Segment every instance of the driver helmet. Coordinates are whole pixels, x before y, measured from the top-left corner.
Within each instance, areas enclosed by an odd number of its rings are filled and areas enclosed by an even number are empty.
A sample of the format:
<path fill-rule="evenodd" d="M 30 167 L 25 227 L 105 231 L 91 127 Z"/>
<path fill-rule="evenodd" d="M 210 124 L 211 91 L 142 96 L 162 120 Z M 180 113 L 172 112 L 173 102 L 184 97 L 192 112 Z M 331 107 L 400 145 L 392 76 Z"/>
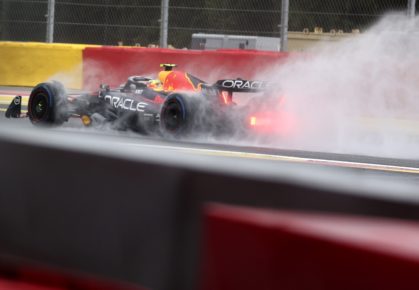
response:
<path fill-rule="evenodd" d="M 149 81 L 147 86 L 150 88 L 154 90 L 162 90 L 163 88 L 162 83 L 161 81 L 156 79 L 153 79 Z"/>

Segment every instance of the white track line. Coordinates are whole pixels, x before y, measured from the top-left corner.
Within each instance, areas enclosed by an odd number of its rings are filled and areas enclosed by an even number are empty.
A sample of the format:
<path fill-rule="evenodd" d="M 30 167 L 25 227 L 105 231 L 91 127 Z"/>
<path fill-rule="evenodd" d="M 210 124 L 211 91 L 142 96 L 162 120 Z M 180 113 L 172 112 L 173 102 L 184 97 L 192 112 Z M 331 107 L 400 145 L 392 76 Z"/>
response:
<path fill-rule="evenodd" d="M 206 155 L 225 157 L 229 157 L 253 159 L 265 160 L 280 161 L 321 165 L 330 166 L 350 168 L 371 170 L 393 172 L 406 173 L 419 174 L 419 168 L 401 166 L 378 164 L 373 164 L 357 162 L 332 160 L 325 159 L 309 158 L 278 155 L 244 152 L 221 150 L 186 147 L 169 146 L 165 145 L 152 145 L 131 143 L 127 145 L 173 150 Z"/>

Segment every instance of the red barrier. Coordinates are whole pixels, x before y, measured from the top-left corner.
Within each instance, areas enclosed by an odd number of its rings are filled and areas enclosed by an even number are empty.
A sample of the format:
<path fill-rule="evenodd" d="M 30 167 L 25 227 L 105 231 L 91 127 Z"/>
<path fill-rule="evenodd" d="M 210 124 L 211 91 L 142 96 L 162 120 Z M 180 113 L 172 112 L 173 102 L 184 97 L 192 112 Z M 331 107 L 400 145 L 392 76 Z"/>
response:
<path fill-rule="evenodd" d="M 1 260 L 0 269 L 0 290 L 85 290 L 97 290 L 101 289 L 114 290 L 141 290 L 148 289 L 133 284 L 120 282 L 98 277 L 89 276 L 85 274 L 66 271 L 61 268 L 56 268 L 36 265 L 29 262 L 25 265 L 18 265 L 14 263 L 6 263 Z M 23 259 L 19 262 L 24 264 Z"/>
<path fill-rule="evenodd" d="M 206 289 L 231 290 L 262 289 L 327 289 L 369 289 L 419 289 L 419 282 L 417 278 L 419 273 L 419 223 L 380 219 L 364 218 L 259 210 L 226 206 L 212 205 L 206 210 L 205 225 L 204 269 L 201 288 Z"/>
<path fill-rule="evenodd" d="M 218 79 L 227 78 L 235 78 L 239 77 L 247 79 L 256 78 L 264 71 L 284 60 L 287 55 L 286 53 L 254 51 L 234 50 L 223 50 L 211 51 L 189 50 L 158 49 L 150 48 L 95 47 L 88 47 L 83 52 L 83 72 L 84 88 L 89 89 L 96 89 L 100 83 L 106 83 L 112 86 L 118 85 L 126 80 L 129 75 L 155 75 L 160 69 L 159 64 L 164 63 L 175 63 L 179 65 L 179 69 L 189 72 L 209 82 L 213 82 Z"/>
<path fill-rule="evenodd" d="M 46 287 L 39 285 L 32 284 L 23 282 L 14 281 L 2 279 L 0 279 L 0 290 L 67 290 L 63 288 L 50 287 Z"/>

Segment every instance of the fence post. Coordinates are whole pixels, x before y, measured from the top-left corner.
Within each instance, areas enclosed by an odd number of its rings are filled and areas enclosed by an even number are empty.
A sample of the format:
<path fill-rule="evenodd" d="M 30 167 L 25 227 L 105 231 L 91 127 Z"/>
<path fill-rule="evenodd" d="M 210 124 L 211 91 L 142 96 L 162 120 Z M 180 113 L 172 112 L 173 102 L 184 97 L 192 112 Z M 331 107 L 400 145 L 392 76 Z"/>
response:
<path fill-rule="evenodd" d="M 165 48 L 167 48 L 168 28 L 168 24 L 169 4 L 169 0 L 162 0 L 161 3 L 161 9 L 160 28 L 160 47 Z"/>
<path fill-rule="evenodd" d="M 1 33 L 1 40 L 9 40 L 9 16 L 8 18 L 9 12 L 9 0 L 3 0 L 1 8 L 2 8 L 1 15 L 1 23 L 2 23 L 0 27 Z"/>
<path fill-rule="evenodd" d="M 415 17 L 416 4 L 416 0 L 408 0 L 407 12 L 408 16 L 413 18 L 414 17 Z"/>
<path fill-rule="evenodd" d="M 282 0 L 281 15 L 281 20 L 280 31 L 281 29 L 280 38 L 280 52 L 284 52 L 288 50 L 288 24 L 289 4 L 289 0 Z"/>
<path fill-rule="evenodd" d="M 54 27 L 55 9 L 55 0 L 48 0 L 48 4 L 47 21 L 47 29 L 46 42 L 48 43 L 52 43 L 53 41 Z"/>

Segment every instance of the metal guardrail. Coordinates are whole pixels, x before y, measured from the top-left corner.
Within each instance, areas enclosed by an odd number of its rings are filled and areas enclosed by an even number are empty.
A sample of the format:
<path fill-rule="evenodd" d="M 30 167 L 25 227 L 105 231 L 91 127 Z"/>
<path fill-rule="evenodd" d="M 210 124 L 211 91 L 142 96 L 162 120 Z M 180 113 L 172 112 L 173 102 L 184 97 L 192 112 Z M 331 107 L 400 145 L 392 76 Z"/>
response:
<path fill-rule="evenodd" d="M 337 170 L 329 170 L 319 167 L 314 171 L 301 165 L 275 165 L 276 172 L 267 163 L 246 165 L 247 160 L 232 161 L 227 159 L 179 152 L 166 146 L 144 146 L 141 151 L 132 147 L 132 140 L 67 132 L 53 132 L 44 130 L 0 127 L 0 150 L 3 154 L 0 172 L 3 181 L 0 193 L 0 254 L 39 261 L 46 264 L 135 283 L 154 289 L 196 289 L 200 268 L 201 222 L 201 208 L 204 203 L 214 202 L 261 207 L 419 219 L 419 202 L 414 193 L 416 188 L 403 185 L 381 186 L 364 179 L 361 185 L 354 182 L 346 182 Z M 392 190 L 400 195 L 389 195 Z"/>

